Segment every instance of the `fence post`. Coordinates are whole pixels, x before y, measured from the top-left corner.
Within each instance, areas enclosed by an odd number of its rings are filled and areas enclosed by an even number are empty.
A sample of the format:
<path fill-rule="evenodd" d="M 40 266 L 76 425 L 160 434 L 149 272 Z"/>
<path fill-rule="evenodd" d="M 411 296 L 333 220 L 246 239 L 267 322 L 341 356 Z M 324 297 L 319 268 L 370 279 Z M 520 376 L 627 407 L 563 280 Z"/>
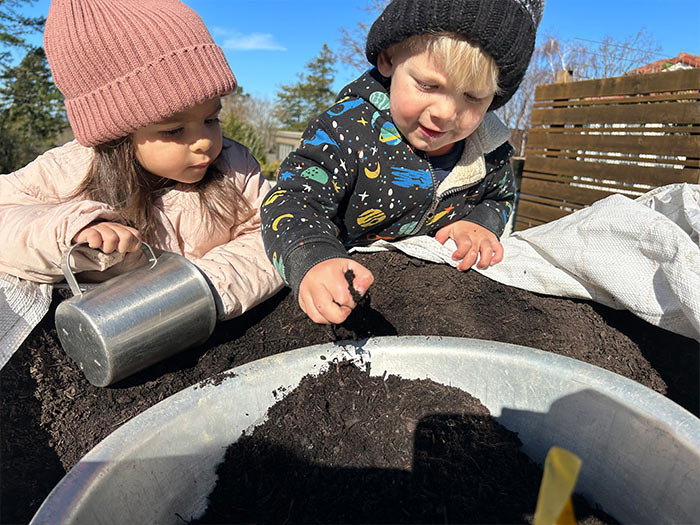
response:
<path fill-rule="evenodd" d="M 556 74 L 555 83 L 565 83 L 572 82 L 573 80 L 573 71 L 571 70 L 559 70 Z"/>

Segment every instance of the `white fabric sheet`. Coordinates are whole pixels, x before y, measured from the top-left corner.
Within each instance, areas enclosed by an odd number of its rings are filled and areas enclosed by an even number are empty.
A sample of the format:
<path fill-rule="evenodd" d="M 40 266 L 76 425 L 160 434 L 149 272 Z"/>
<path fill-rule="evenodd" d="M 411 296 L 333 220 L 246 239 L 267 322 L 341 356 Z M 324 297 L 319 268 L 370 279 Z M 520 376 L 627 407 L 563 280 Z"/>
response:
<path fill-rule="evenodd" d="M 657 188 L 634 200 L 622 195 L 612 195 L 570 215 L 543 225 L 514 233 L 502 240 L 506 256 L 502 262 L 485 270 L 474 270 L 500 283 L 543 294 L 591 300 L 618 309 L 626 309 L 652 324 L 681 335 L 700 340 L 700 185 L 675 184 Z M 394 242 L 379 241 L 368 247 L 356 248 L 352 251 L 399 250 L 409 255 L 434 262 L 458 265 L 451 257 L 456 245 L 450 240 L 444 247 L 431 237 L 413 237 Z"/>
<path fill-rule="evenodd" d="M 39 284 L 20 279 L 11 275 L 0 273 L 0 369 L 6 364 L 17 349 L 49 310 L 52 292 L 52 285 L 46 284 Z"/>

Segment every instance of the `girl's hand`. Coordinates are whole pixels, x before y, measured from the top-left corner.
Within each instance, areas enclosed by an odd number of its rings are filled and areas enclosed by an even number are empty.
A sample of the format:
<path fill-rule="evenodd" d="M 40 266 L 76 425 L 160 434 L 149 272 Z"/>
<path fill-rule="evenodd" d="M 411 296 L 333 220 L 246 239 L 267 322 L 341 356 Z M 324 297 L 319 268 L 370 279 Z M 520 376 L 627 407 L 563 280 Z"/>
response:
<path fill-rule="evenodd" d="M 354 274 L 353 286 L 360 295 L 364 295 L 373 283 L 374 278 L 371 272 L 367 268 L 351 259 L 343 258 L 333 258 L 318 263 L 307 272 L 301 282 L 299 290 L 299 305 L 312 321 L 319 324 L 338 324 L 344 322 L 356 305 L 352 298 L 345 275 L 346 270 L 352 270 Z"/>
<path fill-rule="evenodd" d="M 439 229 L 434 238 L 443 245 L 451 237 L 458 247 L 452 255 L 453 260 L 462 260 L 456 268 L 461 271 L 467 270 L 475 264 L 478 258 L 477 268 L 484 269 L 499 262 L 503 259 L 504 250 L 496 235 L 482 226 L 465 220 L 460 220 Z"/>
<path fill-rule="evenodd" d="M 88 242 L 90 248 L 98 249 L 106 254 L 110 254 L 116 250 L 120 253 L 134 252 L 140 249 L 141 245 L 141 235 L 137 230 L 119 223 L 109 222 L 99 222 L 86 227 L 73 237 L 73 243 L 84 242 Z"/>

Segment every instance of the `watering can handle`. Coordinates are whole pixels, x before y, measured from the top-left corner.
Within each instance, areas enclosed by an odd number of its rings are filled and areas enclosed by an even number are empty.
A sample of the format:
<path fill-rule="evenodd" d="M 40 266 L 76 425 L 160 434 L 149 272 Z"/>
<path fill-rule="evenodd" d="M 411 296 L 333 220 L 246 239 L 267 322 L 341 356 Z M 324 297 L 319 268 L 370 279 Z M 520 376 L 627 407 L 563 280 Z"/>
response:
<path fill-rule="evenodd" d="M 73 294 L 76 296 L 82 295 L 82 291 L 79 286 L 75 277 L 70 267 L 70 257 L 74 248 L 84 245 L 88 245 L 88 242 L 81 242 L 72 245 L 65 253 L 62 258 L 61 266 L 67 282 Z M 151 269 L 157 264 L 157 259 L 150 245 L 142 241 L 141 248 L 151 265 Z"/>

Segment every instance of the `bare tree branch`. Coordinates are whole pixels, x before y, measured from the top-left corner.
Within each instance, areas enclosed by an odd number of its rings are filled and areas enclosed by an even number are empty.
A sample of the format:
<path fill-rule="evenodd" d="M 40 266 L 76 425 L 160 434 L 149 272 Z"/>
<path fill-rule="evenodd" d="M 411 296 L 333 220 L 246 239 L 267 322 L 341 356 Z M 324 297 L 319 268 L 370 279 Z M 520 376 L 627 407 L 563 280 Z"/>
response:
<path fill-rule="evenodd" d="M 369 22 L 358 22 L 356 26 L 351 28 L 341 28 L 341 47 L 338 53 L 339 60 L 344 64 L 355 70 L 359 73 L 367 69 L 368 63 L 365 54 L 365 45 L 368 32 L 372 22 L 383 10 L 388 4 L 390 0 L 371 0 L 368 6 L 361 8 L 369 14 L 368 16 Z"/>

